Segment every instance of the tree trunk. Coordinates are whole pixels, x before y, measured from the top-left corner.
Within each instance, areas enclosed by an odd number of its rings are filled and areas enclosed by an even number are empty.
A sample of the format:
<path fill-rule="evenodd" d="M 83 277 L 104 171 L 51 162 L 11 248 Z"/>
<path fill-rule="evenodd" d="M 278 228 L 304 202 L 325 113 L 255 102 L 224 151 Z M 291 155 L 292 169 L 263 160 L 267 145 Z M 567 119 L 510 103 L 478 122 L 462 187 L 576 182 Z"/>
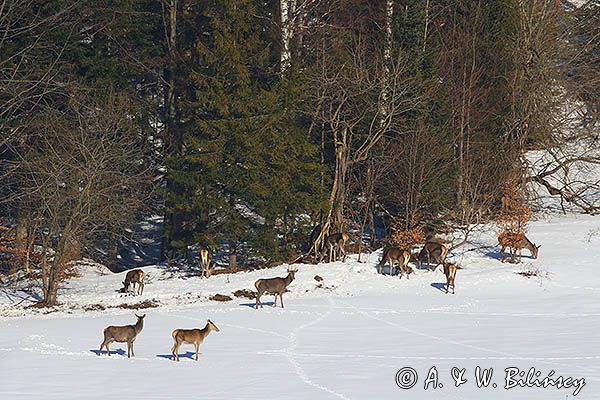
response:
<path fill-rule="evenodd" d="M 385 44 L 383 56 L 384 58 L 384 77 L 383 82 L 384 86 L 382 90 L 382 96 L 383 100 L 381 104 L 381 108 L 380 112 L 381 116 L 380 121 L 380 125 L 383 126 L 389 111 L 387 108 L 390 95 L 390 84 L 389 80 L 390 74 L 390 68 L 392 57 L 393 35 L 393 26 L 394 0 L 386 0 L 385 38 Z"/>
<path fill-rule="evenodd" d="M 336 153 L 334 178 L 329 198 L 329 211 L 322 226 L 321 232 L 315 241 L 312 250 L 316 256 L 322 251 L 325 246 L 326 239 L 331 233 L 343 232 L 343 224 L 344 206 L 346 194 L 349 158 L 349 145 L 347 140 L 348 132 L 347 128 L 343 128 L 339 134 L 335 131 L 334 142 L 336 145 Z"/>
<path fill-rule="evenodd" d="M 229 245 L 229 268 L 233 269 L 237 268 L 237 246 L 236 242 L 230 242 Z"/>
<path fill-rule="evenodd" d="M 282 45 L 280 56 L 280 69 L 282 74 L 287 71 L 291 63 L 291 49 L 293 18 L 296 6 L 296 0 L 279 0 L 280 10 L 281 37 Z"/>
<path fill-rule="evenodd" d="M 47 255 L 49 246 L 49 235 L 42 233 L 43 237 L 42 252 L 41 258 L 42 280 L 42 291 L 43 299 L 48 298 L 49 279 L 50 273 L 50 267 L 48 263 Z"/>
<path fill-rule="evenodd" d="M 164 100 L 166 109 L 165 118 L 165 140 L 164 157 L 181 154 L 182 145 L 182 137 L 177 122 L 177 93 L 176 89 L 177 57 L 177 24 L 178 18 L 179 0 L 169 0 L 167 7 L 167 21 L 165 28 L 167 35 L 167 44 L 169 52 L 168 66 L 164 70 L 164 79 L 165 83 L 164 94 Z M 171 244 L 176 234 L 181 228 L 181 217 L 178 211 L 165 211 L 164 221 L 165 231 L 161 245 L 161 259 L 163 260 L 171 256 Z M 166 184 L 166 192 L 173 192 L 173 186 L 168 174 L 167 173 Z M 172 208 L 167 205 L 167 209 Z"/>
<path fill-rule="evenodd" d="M 24 267 L 26 272 L 29 273 L 30 269 L 28 261 L 28 221 L 24 219 L 19 222 L 16 228 L 15 238 L 16 268 L 19 269 Z"/>

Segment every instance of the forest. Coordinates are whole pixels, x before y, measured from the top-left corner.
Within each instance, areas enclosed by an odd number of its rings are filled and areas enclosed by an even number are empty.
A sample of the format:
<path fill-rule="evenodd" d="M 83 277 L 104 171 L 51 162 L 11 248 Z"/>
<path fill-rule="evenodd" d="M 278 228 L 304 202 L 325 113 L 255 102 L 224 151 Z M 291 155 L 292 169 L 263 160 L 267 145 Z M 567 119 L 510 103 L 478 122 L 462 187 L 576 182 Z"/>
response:
<path fill-rule="evenodd" d="M 584 151 L 598 145 L 594 129 L 600 117 L 600 3 L 590 0 L 577 7 L 564 0 L 0 0 L 0 245 L 3 273 L 17 269 L 41 271 L 44 305 L 55 305 L 59 285 L 69 261 L 87 256 L 119 271 L 119 252 L 136 239 L 131 226 L 153 215 L 162 217 L 160 260 L 185 257 L 194 249 L 209 247 L 223 265 L 240 268 L 296 259 L 318 260 L 326 249 L 327 236 L 349 231 L 351 246 L 358 252 L 388 241 L 403 243 L 411 238 L 458 231 L 457 245 L 466 239 L 473 225 L 494 220 L 507 225 L 526 223 L 533 205 L 530 183 L 537 182 L 547 193 L 589 214 L 599 213 L 600 205 L 587 195 L 600 190 L 600 182 L 581 182 L 565 173 L 574 163 L 600 164 L 600 156 Z M 552 158 L 542 170 L 532 171 L 526 153 L 544 149 Z M 591 145 L 575 153 L 560 150 L 574 141 Z M 566 130 L 574 114 L 585 123 L 583 129 Z"/>

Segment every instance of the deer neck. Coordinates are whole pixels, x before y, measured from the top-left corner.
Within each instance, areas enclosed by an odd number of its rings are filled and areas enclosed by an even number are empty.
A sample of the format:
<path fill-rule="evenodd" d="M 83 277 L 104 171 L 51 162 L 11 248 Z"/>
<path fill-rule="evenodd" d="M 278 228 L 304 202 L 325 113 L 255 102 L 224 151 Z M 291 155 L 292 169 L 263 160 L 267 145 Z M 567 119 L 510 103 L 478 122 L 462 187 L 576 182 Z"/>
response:
<path fill-rule="evenodd" d="M 136 334 L 138 334 L 142 331 L 143 327 L 143 319 L 139 319 L 134 326 L 134 328 L 136 332 Z"/>
<path fill-rule="evenodd" d="M 287 287 L 293 280 L 292 275 L 291 277 L 291 273 L 287 273 L 289 274 L 284 279 L 286 286 Z"/>
<path fill-rule="evenodd" d="M 529 250 L 533 252 L 534 250 L 534 246 L 533 244 L 528 238 L 524 237 L 523 240 L 524 247 Z"/>
<path fill-rule="evenodd" d="M 212 330 L 209 323 L 207 323 L 204 328 L 201 329 L 202 336 L 204 337 L 208 336 L 208 335 Z"/>

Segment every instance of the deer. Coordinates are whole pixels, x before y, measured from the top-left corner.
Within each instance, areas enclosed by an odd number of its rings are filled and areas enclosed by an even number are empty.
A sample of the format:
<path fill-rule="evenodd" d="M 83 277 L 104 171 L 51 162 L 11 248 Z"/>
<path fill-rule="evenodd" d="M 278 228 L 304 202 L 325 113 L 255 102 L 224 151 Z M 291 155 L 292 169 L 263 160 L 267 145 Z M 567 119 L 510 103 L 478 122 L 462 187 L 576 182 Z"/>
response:
<path fill-rule="evenodd" d="M 328 236 L 326 240 L 326 243 L 329 250 L 329 262 L 337 261 L 340 251 L 343 255 L 342 262 L 345 262 L 346 256 L 346 245 L 350 238 L 349 234 L 345 233 L 336 233 Z"/>
<path fill-rule="evenodd" d="M 175 361 L 179 361 L 179 353 L 178 355 L 179 347 L 183 344 L 193 344 L 195 347 L 195 360 L 198 361 L 199 355 L 199 350 L 200 346 L 208 335 L 213 331 L 218 333 L 220 330 L 209 318 L 205 327 L 201 329 L 175 329 L 172 333 L 172 335 L 174 342 L 172 349 L 173 359 Z"/>
<path fill-rule="evenodd" d="M 211 276 L 213 271 L 213 268 L 212 257 L 208 249 L 204 248 L 200 250 L 200 260 L 201 272 L 201 276 L 207 278 Z"/>
<path fill-rule="evenodd" d="M 514 258 L 515 252 L 520 260 L 521 256 L 521 252 L 524 247 L 529 250 L 533 259 L 537 259 L 539 251 L 541 245 L 537 245 L 529 240 L 526 236 L 523 235 L 522 239 L 517 241 L 513 240 L 510 233 L 502 232 L 498 237 L 498 243 L 500 244 L 501 248 L 499 257 L 501 262 L 504 262 L 505 249 L 508 247 L 512 258 Z"/>
<path fill-rule="evenodd" d="M 422 269 L 422 264 L 426 259 L 427 263 L 427 271 L 435 271 L 439 265 L 443 263 L 448 252 L 448 248 L 442 244 L 436 241 L 427 241 L 422 249 L 419 254 L 417 261 L 419 269 Z M 431 270 L 430 265 L 432 260 L 436 263 L 434 267 Z"/>
<path fill-rule="evenodd" d="M 279 296 L 281 303 L 281 307 L 284 308 L 282 296 L 286 289 L 291 283 L 295 278 L 295 273 L 299 270 L 295 269 L 291 269 L 287 268 L 288 275 L 284 278 L 279 277 L 264 279 L 259 279 L 255 282 L 255 286 L 257 290 L 256 299 L 256 309 L 258 309 L 259 303 L 261 308 L 263 308 L 260 298 L 265 292 L 270 293 L 275 295 L 275 301 L 273 307 L 276 307 L 277 296 Z"/>
<path fill-rule="evenodd" d="M 125 286 L 122 289 L 123 292 L 128 292 L 130 285 L 133 287 L 134 293 L 136 293 L 135 285 L 138 284 L 137 293 L 139 295 L 143 294 L 144 285 L 143 281 L 145 274 L 141 269 L 135 269 L 127 272 L 125 279 L 126 280 L 121 283 Z"/>
<path fill-rule="evenodd" d="M 452 263 L 448 263 L 444 262 L 443 264 L 444 272 L 447 281 L 446 286 L 446 294 L 450 293 L 449 292 L 449 289 L 451 286 L 452 290 L 452 294 L 455 294 L 455 281 L 456 273 L 458 269 L 463 269 L 463 268 L 457 265 Z"/>
<path fill-rule="evenodd" d="M 390 273 L 393 274 L 394 267 L 394 263 L 398 261 L 399 269 L 399 276 L 401 280 L 403 273 L 407 273 L 407 279 L 409 279 L 409 275 L 414 272 L 408 265 L 411 258 L 411 254 L 408 251 L 400 249 L 399 247 L 390 247 L 385 249 L 381 260 L 378 266 L 378 273 L 382 273 L 383 266 L 387 261 L 390 266 Z"/>
<path fill-rule="evenodd" d="M 127 357 L 129 358 L 134 355 L 133 347 L 133 343 L 142 330 L 143 328 L 143 322 L 146 315 L 145 314 L 140 316 L 136 314 L 137 320 L 136 325 L 116 326 L 109 326 L 103 330 L 104 339 L 99 348 L 98 354 L 100 357 L 103 347 L 106 347 L 107 354 L 110 356 L 110 351 L 109 347 L 112 342 L 121 342 L 119 343 L 127 342 Z"/>

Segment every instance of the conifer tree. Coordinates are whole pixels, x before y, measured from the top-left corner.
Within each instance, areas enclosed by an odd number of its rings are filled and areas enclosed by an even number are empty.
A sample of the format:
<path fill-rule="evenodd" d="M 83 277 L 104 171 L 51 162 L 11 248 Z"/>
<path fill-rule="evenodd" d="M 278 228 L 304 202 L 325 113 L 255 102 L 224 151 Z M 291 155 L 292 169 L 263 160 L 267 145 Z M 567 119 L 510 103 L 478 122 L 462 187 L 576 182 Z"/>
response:
<path fill-rule="evenodd" d="M 179 247 L 198 242 L 204 245 L 228 243 L 231 265 L 236 265 L 236 255 L 244 244 L 256 255 L 276 256 L 287 235 L 294 230 L 299 214 L 307 214 L 318 205 L 319 194 L 317 182 L 320 167 L 314 162 L 316 151 L 294 112 L 294 103 L 299 96 L 297 90 L 300 80 L 291 70 L 284 78 L 279 77 L 275 65 L 276 59 L 269 44 L 267 21 L 256 16 L 264 12 L 256 2 L 248 0 L 211 0 L 201 5 L 205 35 L 196 43 L 193 56 L 198 62 L 188 77 L 195 89 L 185 111 L 187 121 L 184 138 L 184 153 L 170 162 L 171 176 L 180 194 L 169 193 L 174 204 L 185 213 L 182 236 L 172 245 Z"/>

